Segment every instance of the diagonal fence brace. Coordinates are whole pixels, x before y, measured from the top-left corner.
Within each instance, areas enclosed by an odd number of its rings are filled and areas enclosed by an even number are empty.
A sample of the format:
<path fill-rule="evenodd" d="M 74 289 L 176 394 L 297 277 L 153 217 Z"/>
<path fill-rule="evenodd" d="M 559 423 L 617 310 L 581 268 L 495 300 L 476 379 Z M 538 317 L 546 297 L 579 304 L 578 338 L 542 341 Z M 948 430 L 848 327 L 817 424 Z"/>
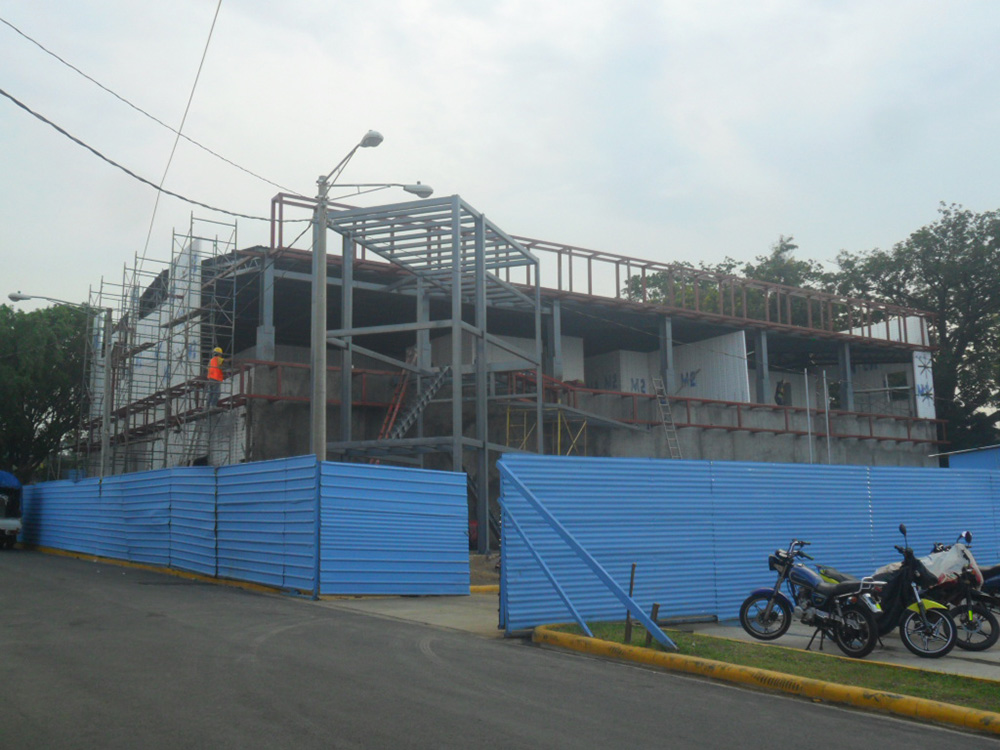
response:
<path fill-rule="evenodd" d="M 524 498 L 542 517 L 552 528 L 586 564 L 658 642 L 666 648 L 674 651 L 678 650 L 676 645 L 624 590 L 603 567 L 545 507 L 537 497 L 501 461 L 498 466 L 502 476 L 509 480 L 519 491 Z M 571 606 L 571 611 L 576 612 Z"/>

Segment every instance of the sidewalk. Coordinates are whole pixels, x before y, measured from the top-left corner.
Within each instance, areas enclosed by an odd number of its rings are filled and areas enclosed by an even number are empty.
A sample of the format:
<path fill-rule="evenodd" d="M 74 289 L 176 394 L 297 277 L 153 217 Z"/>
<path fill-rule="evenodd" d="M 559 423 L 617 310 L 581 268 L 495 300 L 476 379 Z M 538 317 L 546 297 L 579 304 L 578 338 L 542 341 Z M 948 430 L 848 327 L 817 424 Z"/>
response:
<path fill-rule="evenodd" d="M 469 596 L 411 597 L 395 597 L 323 600 L 320 605 L 469 632 L 481 637 L 500 638 L 505 634 L 498 627 L 498 594 L 474 594 Z M 945 657 L 932 659 L 918 657 L 907 650 L 894 629 L 864 661 L 881 662 L 932 671 L 964 675 L 1000 681 L 1000 644 L 984 652 L 970 652 L 956 647 Z M 678 630 L 707 635 L 760 643 L 747 634 L 736 620 L 714 623 L 673 625 Z M 812 636 L 813 630 L 794 622 L 788 633 L 770 644 L 804 649 Z M 826 639 L 823 645 L 823 653 L 839 656 L 844 655 L 835 644 Z M 819 636 L 812 645 L 812 650 L 819 651 Z"/>
<path fill-rule="evenodd" d="M 882 639 L 882 644 L 862 661 L 890 663 L 932 671 L 978 677 L 993 680 L 1000 680 L 1000 643 L 987 651 L 977 652 L 967 651 L 956 647 L 948 654 L 940 658 L 924 658 L 913 655 L 903 644 L 896 629 Z M 714 623 L 679 625 L 676 629 L 700 634 L 760 643 L 744 631 L 737 619 Z M 793 623 L 787 634 L 776 640 L 768 642 L 774 645 L 804 649 L 813 635 L 813 630 L 799 623 Z M 843 652 L 833 643 L 826 639 L 823 645 L 823 653 L 843 656 Z M 812 646 L 812 651 L 818 651 L 820 639 L 818 635 Z"/>

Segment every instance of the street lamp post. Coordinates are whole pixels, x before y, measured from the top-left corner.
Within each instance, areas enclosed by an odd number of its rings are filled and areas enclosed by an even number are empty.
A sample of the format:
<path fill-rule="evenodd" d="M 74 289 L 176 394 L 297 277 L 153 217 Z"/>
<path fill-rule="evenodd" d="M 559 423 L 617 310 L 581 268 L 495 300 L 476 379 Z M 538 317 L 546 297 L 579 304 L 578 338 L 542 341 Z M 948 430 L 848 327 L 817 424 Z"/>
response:
<path fill-rule="evenodd" d="M 110 426 L 112 395 L 111 372 L 110 362 L 111 346 L 112 316 L 113 312 L 111 308 L 93 308 L 87 305 L 75 303 L 39 295 L 30 295 L 18 292 L 7 295 L 9 299 L 15 302 L 36 299 L 86 310 L 102 309 L 104 318 L 103 329 L 102 363 L 103 369 L 103 387 L 101 429 L 100 476 L 103 479 L 108 473 L 108 461 L 110 454 Z"/>
<path fill-rule="evenodd" d="M 328 197 L 331 186 L 355 188 L 358 194 L 389 187 L 398 187 L 422 198 L 429 197 L 433 191 L 431 187 L 418 182 L 410 184 L 392 183 L 336 184 L 337 178 L 358 149 L 376 147 L 383 141 L 383 135 L 370 129 L 361 140 L 328 174 L 320 176 L 317 181 L 317 195 L 312 220 L 313 244 L 312 270 L 311 353 L 310 360 L 311 382 L 310 407 L 310 448 L 320 462 L 326 460 L 327 348 L 327 249 L 326 242 Z M 342 367 L 341 378 L 351 379 L 351 372 Z"/>

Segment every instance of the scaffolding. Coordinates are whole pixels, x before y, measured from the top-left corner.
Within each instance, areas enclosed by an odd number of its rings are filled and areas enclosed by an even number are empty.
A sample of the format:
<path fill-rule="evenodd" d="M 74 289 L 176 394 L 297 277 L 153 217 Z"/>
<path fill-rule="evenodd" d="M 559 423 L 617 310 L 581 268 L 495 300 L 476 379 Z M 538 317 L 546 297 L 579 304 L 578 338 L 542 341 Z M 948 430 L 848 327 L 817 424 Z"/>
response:
<path fill-rule="evenodd" d="M 103 279 L 88 301 L 93 308 L 111 309 L 109 365 L 104 360 L 104 328 L 95 324 L 89 337 L 85 389 L 90 394 L 88 418 L 83 429 L 87 465 L 92 476 L 99 472 L 105 396 L 110 396 L 107 473 L 116 474 L 195 464 L 223 465 L 241 460 L 242 432 L 245 428 L 245 414 L 235 409 L 239 404 L 224 381 L 217 403 L 209 403 L 207 364 L 217 346 L 228 360 L 232 355 L 236 317 L 236 270 L 255 259 L 237 254 L 237 225 L 192 218 L 187 233 L 173 232 L 171 258 L 164 262 L 136 256 L 133 265 L 124 267 L 120 284 Z"/>

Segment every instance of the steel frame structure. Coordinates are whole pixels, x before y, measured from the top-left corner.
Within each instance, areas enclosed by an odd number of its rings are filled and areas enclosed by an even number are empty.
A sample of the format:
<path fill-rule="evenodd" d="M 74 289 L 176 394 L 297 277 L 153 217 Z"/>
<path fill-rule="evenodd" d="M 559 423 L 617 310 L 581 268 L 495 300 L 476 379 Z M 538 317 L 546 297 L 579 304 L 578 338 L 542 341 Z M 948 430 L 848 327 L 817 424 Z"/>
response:
<path fill-rule="evenodd" d="M 513 359 L 526 360 L 538 383 L 543 383 L 542 326 L 539 261 L 533 254 L 458 196 L 453 196 L 365 208 L 336 208 L 327 210 L 327 227 L 341 235 L 341 328 L 327 332 L 327 342 L 341 349 L 343 373 L 353 372 L 353 353 L 369 355 L 401 370 L 415 372 L 418 400 L 435 376 L 450 368 L 451 387 L 437 403 L 445 403 L 450 411 L 450 428 L 431 437 L 424 434 L 422 419 L 416 422 L 416 436 L 362 441 L 352 440 L 352 378 L 341 377 L 339 439 L 327 443 L 327 452 L 346 460 L 383 457 L 417 457 L 430 452 L 450 452 L 453 472 L 466 470 L 466 450 L 475 454 L 477 520 L 481 529 L 488 529 L 489 453 L 510 450 L 488 441 L 489 373 L 503 368 L 487 362 L 487 345 L 511 354 Z M 370 253 L 401 271 L 399 279 L 384 291 L 416 296 L 416 320 L 392 325 L 358 326 L 354 324 L 354 272 L 356 264 Z M 533 354 L 526 352 L 488 332 L 487 308 L 505 308 L 531 312 L 534 320 Z M 393 358 L 355 344 L 356 337 L 391 333 L 414 334 L 415 362 Z M 272 249 L 279 252 L 286 206 L 315 210 L 316 200 L 279 193 L 272 202 Z M 450 332 L 450 360 L 445 367 L 432 365 L 430 339 L 431 330 Z M 536 452 L 544 452 L 544 424 L 541 387 L 527 398 L 534 401 Z M 446 319 L 431 320 L 430 299 L 448 300 L 450 313 Z M 533 282 L 517 286 L 501 277 L 523 267 Z M 474 436 L 464 435 L 465 407 L 472 402 Z M 471 359 L 465 356 L 463 339 L 467 333 L 472 339 Z M 488 552 L 488 534 L 479 534 L 480 552 Z"/>
<path fill-rule="evenodd" d="M 903 348 L 930 349 L 932 313 L 872 300 L 846 297 L 829 293 L 739 277 L 676 264 L 663 263 L 521 236 L 513 237 L 526 248 L 540 255 L 540 261 L 548 257 L 546 282 L 555 284 L 543 290 L 563 292 L 564 298 L 604 297 L 648 310 L 655 306 L 672 315 L 849 341 L 873 340 Z M 919 321 L 919 331 L 913 331 L 906 323 L 911 318 Z M 615 288 L 609 290 L 606 283 L 613 275 Z"/>

